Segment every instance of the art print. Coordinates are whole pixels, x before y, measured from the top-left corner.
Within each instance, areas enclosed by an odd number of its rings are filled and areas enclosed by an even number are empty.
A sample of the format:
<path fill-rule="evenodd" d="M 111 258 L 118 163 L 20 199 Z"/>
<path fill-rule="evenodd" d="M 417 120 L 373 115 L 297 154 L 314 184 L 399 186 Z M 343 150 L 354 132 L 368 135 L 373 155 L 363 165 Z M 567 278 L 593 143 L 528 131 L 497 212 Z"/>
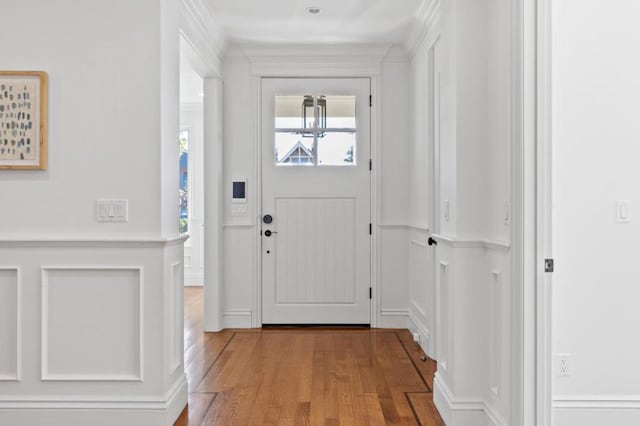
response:
<path fill-rule="evenodd" d="M 46 169 L 47 142 L 46 125 L 47 112 L 46 108 L 47 92 L 47 76 L 45 72 L 31 71 L 12 72 L 8 71 L 0 71 L 0 169 Z"/>

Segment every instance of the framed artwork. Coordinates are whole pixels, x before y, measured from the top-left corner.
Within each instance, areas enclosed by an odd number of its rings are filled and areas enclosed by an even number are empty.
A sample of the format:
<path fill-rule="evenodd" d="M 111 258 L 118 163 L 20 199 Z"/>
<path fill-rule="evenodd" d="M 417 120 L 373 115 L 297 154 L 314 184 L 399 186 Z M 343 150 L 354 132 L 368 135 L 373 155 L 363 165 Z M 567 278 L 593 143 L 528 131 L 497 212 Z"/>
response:
<path fill-rule="evenodd" d="M 48 77 L 45 71 L 0 71 L 0 169 L 47 169 L 47 103 Z"/>

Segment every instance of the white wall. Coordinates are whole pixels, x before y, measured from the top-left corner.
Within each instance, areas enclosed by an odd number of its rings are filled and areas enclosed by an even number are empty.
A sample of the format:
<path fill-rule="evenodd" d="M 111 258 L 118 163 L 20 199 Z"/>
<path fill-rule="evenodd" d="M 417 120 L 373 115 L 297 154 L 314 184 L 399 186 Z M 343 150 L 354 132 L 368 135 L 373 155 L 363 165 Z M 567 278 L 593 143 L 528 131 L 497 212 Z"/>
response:
<path fill-rule="evenodd" d="M 0 198 L 5 208 L 0 209 L 0 234 L 4 238 L 81 237 L 86 238 L 105 235 L 116 236 L 154 236 L 160 233 L 160 166 L 158 144 L 160 137 L 160 44 L 158 38 L 160 31 L 159 9 L 154 1 L 144 0 L 132 5 L 128 1 L 79 3 L 69 0 L 50 2 L 27 0 L 8 4 L 4 9 L 7 17 L 0 39 L 0 54 L 3 59 L 3 70 L 41 69 L 49 73 L 49 167 L 47 171 L 0 171 Z M 102 224 L 95 221 L 95 198 L 124 198 L 129 200 L 129 222 L 121 224 Z M 114 32 L 114 28 L 135 30 Z"/>
<path fill-rule="evenodd" d="M 188 400 L 183 361 L 183 240 L 177 237 L 178 135 L 178 43 L 181 18 L 184 24 L 189 0 L 87 2 L 26 0 L 5 5 L 3 30 L 0 36 L 0 52 L 5 70 L 43 70 L 49 73 L 49 169 L 45 171 L 0 171 L 0 285 L 2 321 L 0 328 L 0 423 L 63 425 L 105 424 L 171 425 Z M 105 224 L 95 221 L 95 198 L 123 198 L 129 200 L 129 222 Z"/>
<path fill-rule="evenodd" d="M 638 302 L 640 298 L 637 246 L 640 235 L 638 216 L 640 196 L 637 140 L 640 129 L 638 117 L 638 94 L 640 90 L 640 60 L 636 52 L 640 33 L 636 20 L 640 13 L 640 3 L 621 0 L 607 1 L 605 9 L 596 1 L 569 0 L 553 4 L 553 122 L 555 214 L 554 255 L 557 267 L 553 280 L 553 354 L 570 354 L 570 377 L 558 377 L 555 364 L 553 387 L 555 425 L 640 424 L 640 370 L 637 362 L 640 357 Z M 623 225 L 615 222 L 615 200 L 631 200 L 631 222 Z"/>
<path fill-rule="evenodd" d="M 413 228 L 409 235 L 410 328 L 421 334 L 422 348 L 439 362 L 434 399 L 445 421 L 449 425 L 511 424 L 512 337 L 511 316 L 515 314 L 512 305 L 512 293 L 509 208 L 511 169 L 511 80 L 512 4 L 505 0 L 444 0 L 425 30 L 425 37 L 415 50 L 411 65 L 413 116 L 410 168 L 410 215 Z M 438 148 L 432 144 L 430 127 L 433 69 L 429 62 L 430 50 L 436 43 L 440 60 L 440 139 Z M 438 242 L 438 247 L 425 246 L 428 234 L 420 226 L 428 226 Z M 435 154 L 438 168 L 433 195 L 431 190 L 433 174 L 430 161 Z M 431 217 L 430 199 L 432 195 L 437 217 Z M 445 205 L 449 203 L 449 218 L 445 218 Z"/>
<path fill-rule="evenodd" d="M 224 189 L 225 210 L 224 283 L 224 311 L 226 327 L 250 327 L 260 323 L 259 314 L 253 310 L 256 302 L 255 288 L 258 284 L 260 271 L 256 270 L 256 257 L 255 237 L 260 228 L 260 212 L 255 189 L 259 183 L 259 176 L 254 176 L 254 162 L 258 154 L 253 144 L 253 129 L 250 124 L 254 110 L 250 108 L 252 96 L 252 62 L 242 52 L 225 58 L 224 77 L 225 82 Z M 405 165 L 408 160 L 409 123 L 408 84 L 409 69 L 407 60 L 399 56 L 387 60 L 378 59 L 376 75 L 380 82 L 380 92 L 375 95 L 380 97 L 381 121 L 371 123 L 379 128 L 380 152 L 375 160 L 379 167 L 380 195 L 378 217 L 378 237 L 381 243 L 378 291 L 380 296 L 379 311 L 374 313 L 382 326 L 401 327 L 405 325 L 408 306 L 406 263 L 408 252 L 406 247 L 408 200 L 408 171 Z M 245 217 L 231 215 L 231 183 L 233 178 L 248 178 L 248 213 Z M 358 75 L 358 68 L 361 64 L 350 62 L 353 58 L 346 56 L 328 65 L 328 69 L 344 69 L 346 76 Z M 255 62 L 271 60 L 261 55 Z M 281 73 L 291 75 L 291 71 L 285 68 Z"/>

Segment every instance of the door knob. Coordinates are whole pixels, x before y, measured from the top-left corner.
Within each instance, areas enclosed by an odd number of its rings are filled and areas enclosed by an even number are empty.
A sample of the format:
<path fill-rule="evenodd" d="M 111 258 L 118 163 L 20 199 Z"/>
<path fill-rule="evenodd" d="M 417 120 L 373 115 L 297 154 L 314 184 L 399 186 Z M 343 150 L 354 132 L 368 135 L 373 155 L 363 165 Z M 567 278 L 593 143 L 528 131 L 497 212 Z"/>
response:
<path fill-rule="evenodd" d="M 428 242 L 429 247 L 430 246 L 437 245 L 437 241 L 434 238 L 430 237 L 429 237 L 427 242 Z"/>
<path fill-rule="evenodd" d="M 263 232 L 266 237 L 270 237 L 273 234 L 277 234 L 277 232 L 275 231 L 267 230 Z"/>
<path fill-rule="evenodd" d="M 267 214 L 263 216 L 263 221 L 265 224 L 269 224 L 272 223 L 273 219 L 273 217 L 271 215 Z"/>

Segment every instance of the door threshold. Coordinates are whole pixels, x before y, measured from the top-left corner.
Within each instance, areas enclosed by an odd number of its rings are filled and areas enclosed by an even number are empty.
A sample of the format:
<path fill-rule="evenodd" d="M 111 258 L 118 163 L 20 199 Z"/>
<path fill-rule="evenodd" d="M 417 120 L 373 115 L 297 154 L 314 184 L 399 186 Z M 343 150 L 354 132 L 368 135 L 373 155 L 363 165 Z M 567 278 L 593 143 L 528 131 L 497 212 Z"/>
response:
<path fill-rule="evenodd" d="M 296 329 L 303 328 L 326 329 L 366 329 L 371 328 L 370 324 L 263 324 L 262 327 L 264 329 Z"/>

